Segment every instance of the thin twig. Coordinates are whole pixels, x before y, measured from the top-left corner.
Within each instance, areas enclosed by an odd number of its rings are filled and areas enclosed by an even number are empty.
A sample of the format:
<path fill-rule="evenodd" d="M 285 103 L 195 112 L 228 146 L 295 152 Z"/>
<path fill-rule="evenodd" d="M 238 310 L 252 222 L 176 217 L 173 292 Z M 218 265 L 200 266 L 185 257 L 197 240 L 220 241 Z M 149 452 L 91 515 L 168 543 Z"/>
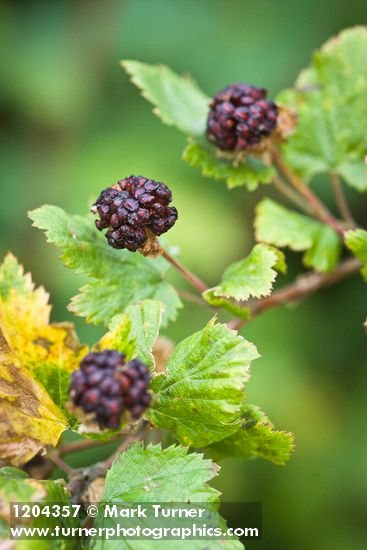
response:
<path fill-rule="evenodd" d="M 307 205 L 299 194 L 293 191 L 293 189 L 286 185 L 284 181 L 277 175 L 273 177 L 273 182 L 274 186 L 280 193 L 286 197 L 293 203 L 303 210 L 309 213 L 309 209 Z"/>
<path fill-rule="evenodd" d="M 321 221 L 330 226 L 341 235 L 343 235 L 345 230 L 344 226 L 339 220 L 335 218 L 327 208 L 305 183 L 293 172 L 283 160 L 281 155 L 277 149 L 273 149 L 273 160 L 279 172 L 284 175 L 291 184 L 306 200 L 309 204 L 314 215 L 316 217 Z"/>
<path fill-rule="evenodd" d="M 51 461 L 59 468 L 69 475 L 73 475 L 75 473 L 75 469 L 70 466 L 63 461 L 59 455 L 57 451 L 51 451 L 47 456 L 47 458 Z"/>
<path fill-rule="evenodd" d="M 58 449 L 58 454 L 62 456 L 63 455 L 81 451 L 96 447 L 105 445 L 108 443 L 112 442 L 115 438 L 108 441 L 102 441 L 83 439 L 67 443 L 62 444 Z"/>
<path fill-rule="evenodd" d="M 171 265 L 177 269 L 180 273 L 188 282 L 202 293 L 208 289 L 208 286 L 199 278 L 191 272 L 173 257 L 163 248 L 162 255 Z"/>
<path fill-rule="evenodd" d="M 337 173 L 331 171 L 330 178 L 331 182 L 340 212 L 343 218 L 351 229 L 356 228 L 357 225 L 353 217 L 344 193 L 340 179 Z"/>
<path fill-rule="evenodd" d="M 284 304 L 300 301 L 319 290 L 333 285 L 353 274 L 361 268 L 361 263 L 355 258 L 348 258 L 340 263 L 332 273 L 324 274 L 313 272 L 299 276 L 295 282 L 276 291 L 270 296 L 256 301 L 252 301 L 247 304 L 251 313 L 251 319 L 265 311 Z M 234 319 L 227 324 L 230 328 L 238 330 L 242 328 L 247 322 L 239 319 Z"/>
<path fill-rule="evenodd" d="M 180 288 L 176 288 L 176 290 L 179 296 L 188 301 L 196 304 L 202 306 L 207 307 L 210 305 L 198 296 L 191 293 Z"/>
<path fill-rule="evenodd" d="M 117 455 L 122 453 L 133 443 L 142 440 L 147 434 L 149 430 L 148 424 L 144 424 L 141 429 L 138 433 L 128 435 L 121 444 L 111 456 L 104 462 L 104 466 L 105 470 L 110 468 Z"/>

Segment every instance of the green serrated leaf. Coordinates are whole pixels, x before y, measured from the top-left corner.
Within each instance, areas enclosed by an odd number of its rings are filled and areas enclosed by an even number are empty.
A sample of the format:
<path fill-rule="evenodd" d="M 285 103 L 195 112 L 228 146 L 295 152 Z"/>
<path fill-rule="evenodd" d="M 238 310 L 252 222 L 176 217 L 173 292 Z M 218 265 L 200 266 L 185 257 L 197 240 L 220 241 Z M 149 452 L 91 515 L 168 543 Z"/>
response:
<path fill-rule="evenodd" d="M 215 288 L 209 289 L 203 293 L 203 297 L 208 304 L 213 307 L 218 307 L 226 310 L 233 314 L 236 317 L 243 320 L 248 320 L 251 315 L 250 309 L 247 307 L 243 307 L 234 302 L 230 299 L 220 296 L 215 295 Z"/>
<path fill-rule="evenodd" d="M 126 310 L 124 314 L 116 316 L 112 321 L 109 332 L 104 335 L 96 346 L 97 349 L 115 349 L 126 355 L 127 359 L 137 357 L 153 370 L 155 366 L 152 349 L 158 335 L 164 309 L 164 305 L 160 302 L 151 300 L 145 300 L 139 303 L 129 306 Z"/>
<path fill-rule="evenodd" d="M 165 304 L 166 310 L 163 319 L 163 325 L 176 318 L 177 310 L 183 306 L 174 288 L 165 278 L 170 265 L 163 258 L 153 259 L 144 257 L 140 254 L 121 250 L 115 250 L 107 245 L 104 237 L 95 228 L 91 219 L 69 215 L 56 206 L 46 205 L 29 213 L 34 226 L 46 231 L 47 240 L 62 249 L 61 259 L 67 267 L 79 273 L 89 275 L 90 281 L 80 289 L 80 294 L 72 299 L 70 308 L 75 314 L 85 317 L 88 322 L 109 324 L 114 316 L 125 310 L 127 306 L 146 299 L 161 301 Z"/>
<path fill-rule="evenodd" d="M 110 349 L 116 350 L 126 355 L 127 361 L 134 357 L 136 350 L 136 344 L 135 339 L 131 337 L 131 327 L 132 325 L 131 320 L 125 312 L 124 314 L 118 315 L 114 317 L 110 325 L 110 330 L 105 334 L 101 338 L 94 347 L 95 351 Z"/>
<path fill-rule="evenodd" d="M 255 347 L 225 325 L 216 324 L 214 318 L 205 328 L 182 341 L 175 349 L 166 366 L 166 374 L 159 375 L 152 381 L 152 388 L 155 393 L 154 403 L 147 416 L 154 425 L 172 431 L 182 444 L 200 447 L 222 439 L 232 434 L 238 429 L 240 422 L 240 408 L 244 395 L 244 384 L 248 380 L 251 361 L 257 358 L 258 354 Z"/>
<path fill-rule="evenodd" d="M 244 546 L 237 540 L 230 539 L 220 540 L 205 540 L 199 539 L 181 540 L 177 539 L 171 540 L 125 540 L 99 540 L 92 544 L 93 550 L 157 550 L 157 542 L 159 545 L 159 549 L 166 550 L 187 550 L 189 544 L 191 550 L 220 550 L 244 550 Z M 103 526 L 116 528 L 116 520 L 104 520 Z M 215 525 L 221 525 L 221 529 L 225 531 L 224 520 L 220 518 Z M 100 526 L 101 522 L 99 518 L 96 525 Z M 179 526 L 184 527 L 182 519 Z M 153 526 L 148 525 L 148 529 Z M 187 525 L 188 529 L 191 526 Z M 127 523 L 125 519 L 125 525 Z"/>
<path fill-rule="evenodd" d="M 270 183 L 275 173 L 274 167 L 263 164 L 260 159 L 248 155 L 245 160 L 236 165 L 228 158 L 217 155 L 214 147 L 209 144 L 205 145 L 191 140 L 186 147 L 183 154 L 183 158 L 192 166 L 200 168 L 202 175 L 213 178 L 217 180 L 225 180 L 229 189 L 240 186 L 246 186 L 249 191 L 255 190 L 261 183 L 265 184 Z"/>
<path fill-rule="evenodd" d="M 279 102 L 289 105 L 297 111 L 299 118 L 297 130 L 283 147 L 283 153 L 288 164 L 302 177 L 309 181 L 318 173 L 333 171 L 343 177 L 347 183 L 360 191 L 367 190 L 367 175 L 364 171 L 363 159 L 367 149 L 367 103 L 365 99 L 367 94 L 367 28 L 361 26 L 345 30 L 330 40 L 315 54 L 309 68 L 301 72 L 294 89 L 282 92 L 278 98 Z"/>
<path fill-rule="evenodd" d="M 131 321 L 131 327 L 130 336 L 136 341 L 136 356 L 144 362 L 152 370 L 154 370 L 155 364 L 152 349 L 158 335 L 163 313 L 165 308 L 161 302 L 150 300 L 146 300 L 138 304 L 130 306 L 126 309 L 126 314 Z"/>
<path fill-rule="evenodd" d="M 214 514 L 212 521 L 223 528 L 226 522 L 218 515 L 219 498 L 219 492 L 208 485 L 208 481 L 217 475 L 218 467 L 200 454 L 194 453 L 188 454 L 187 449 L 179 446 L 171 446 L 163 450 L 160 445 L 149 445 L 145 449 L 141 443 L 135 443 L 124 453 L 118 456 L 107 474 L 105 487 L 101 502 L 114 504 L 139 503 L 155 503 L 204 503 Z M 104 549 L 108 550 L 115 549 L 154 550 L 157 546 L 154 540 L 141 541 L 137 540 L 109 540 L 108 544 L 104 541 L 96 541 L 92 548 L 100 550 Z M 169 550 L 174 550 L 178 548 L 187 548 L 188 544 L 194 550 L 203 550 L 203 540 L 182 541 L 178 540 L 159 540 L 159 547 Z M 242 544 L 235 540 L 212 540 L 205 542 L 205 547 L 209 547 L 215 550 L 239 550 L 243 548 Z M 110 519 L 103 518 L 99 513 L 94 524 L 98 527 L 114 526 L 118 520 L 114 518 Z M 148 520 L 140 519 L 140 525 L 157 526 L 157 522 L 150 524 Z M 181 519 L 180 523 L 181 527 L 185 521 Z M 124 519 L 125 526 L 129 521 Z M 161 519 L 159 525 L 164 525 Z"/>
<path fill-rule="evenodd" d="M 47 480 L 43 481 L 26 478 L 19 476 L 15 476 L 13 472 L 9 472 L 10 468 L 2 468 L 0 471 L 0 500 L 1 504 L 0 515 L 0 536 L 2 539 L 2 532 L 8 538 L 9 534 L 10 520 L 10 504 L 13 502 L 35 503 L 40 505 L 50 503 L 57 503 L 61 505 L 72 505 L 62 480 L 58 481 Z M 49 549 L 56 550 L 78 550 L 81 546 L 81 541 L 75 537 L 68 539 L 62 539 L 48 540 L 44 539 L 36 540 L 30 538 L 27 540 L 12 541 L 12 548 L 22 550 L 32 550 L 36 548 L 40 550 L 45 550 Z M 80 526 L 78 518 L 70 517 L 47 517 L 41 515 L 30 519 L 27 523 L 27 527 L 34 528 L 42 528 L 47 527 L 52 531 L 57 524 L 61 528 L 76 528 Z M 11 527 L 17 527 L 13 519 Z"/>
<path fill-rule="evenodd" d="M 2 468 L 0 468 L 0 476 L 2 476 L 11 479 L 9 478 L 22 479 L 26 479 L 29 477 L 28 473 L 23 470 L 10 466 L 6 466 Z"/>
<path fill-rule="evenodd" d="M 161 445 L 149 445 L 145 450 L 141 443 L 136 443 L 129 448 L 127 452 L 118 456 L 107 474 L 105 488 L 102 501 L 139 502 L 196 502 L 210 502 L 217 501 L 220 493 L 206 483 L 217 475 L 217 466 L 210 460 L 204 460 L 203 455 L 195 453 L 188 454 L 186 447 L 172 446 L 162 450 Z"/>
<path fill-rule="evenodd" d="M 19 295 L 29 297 L 34 292 L 34 286 L 30 274 L 25 274 L 22 267 L 11 253 L 8 253 L 4 259 L 0 267 L 0 296 L 3 301 L 7 301 L 12 293 L 15 293 Z M 42 290 L 38 289 L 37 293 L 42 295 Z M 44 298 L 44 302 L 47 302 L 47 298 Z"/>
<path fill-rule="evenodd" d="M 292 434 L 287 432 L 274 430 L 274 427 L 262 411 L 257 407 L 252 405 L 244 404 L 241 411 L 242 417 L 242 424 L 236 433 L 229 437 L 211 445 L 207 449 L 210 455 L 217 461 L 227 457 L 234 457 L 246 460 L 260 457 L 278 465 L 284 465 L 289 459 L 294 447 Z"/>
<path fill-rule="evenodd" d="M 333 270 L 339 258 L 341 245 L 338 235 L 334 230 L 323 224 L 296 212 L 288 210 L 274 201 L 266 198 L 261 201 L 256 207 L 255 227 L 256 239 L 279 247 L 287 247 L 295 251 L 307 251 L 303 259 L 306 266 L 311 267 L 320 272 L 327 272 Z"/>
<path fill-rule="evenodd" d="M 179 76 L 168 67 L 163 65 L 150 65 L 140 62 L 127 60 L 121 62 L 122 66 L 129 75 L 133 83 L 142 91 L 142 95 L 155 106 L 154 113 L 166 124 L 175 126 L 183 132 L 192 135 L 200 135 L 204 133 L 208 111 L 209 99 L 189 76 Z"/>
<path fill-rule="evenodd" d="M 208 291 L 218 297 L 231 298 L 238 301 L 247 301 L 250 297 L 259 298 L 270 294 L 277 274 L 275 268 L 285 268 L 284 259 L 283 254 L 267 244 L 257 244 L 246 258 L 229 266 L 225 271 L 219 284 Z M 208 299 L 208 293 L 204 293 L 203 298 Z"/>
<path fill-rule="evenodd" d="M 344 233 L 345 242 L 346 246 L 350 249 L 355 257 L 360 260 L 363 265 L 361 272 L 365 280 L 367 281 L 367 231 L 362 229 L 358 229 L 354 230 L 350 230 Z"/>

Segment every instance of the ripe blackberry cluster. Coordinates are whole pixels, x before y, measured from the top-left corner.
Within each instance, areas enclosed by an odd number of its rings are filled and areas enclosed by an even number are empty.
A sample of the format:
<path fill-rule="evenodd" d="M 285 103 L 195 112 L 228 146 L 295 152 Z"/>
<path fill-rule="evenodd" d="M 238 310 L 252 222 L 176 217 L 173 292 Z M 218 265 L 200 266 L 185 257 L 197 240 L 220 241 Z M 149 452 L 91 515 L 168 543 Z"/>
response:
<path fill-rule="evenodd" d="M 154 235 L 158 236 L 168 231 L 176 222 L 178 215 L 176 208 L 168 205 L 173 198 L 170 189 L 163 183 L 140 176 L 131 176 L 119 181 L 117 185 L 103 190 L 92 208 L 94 212 L 98 213 L 100 219 L 96 221 L 96 227 L 100 230 L 108 228 L 106 235 L 109 245 L 118 249 L 125 248 L 134 252 L 145 244 L 149 236 L 149 229 Z"/>
<path fill-rule="evenodd" d="M 137 358 L 125 364 L 125 355 L 115 350 L 103 350 L 105 351 L 89 353 L 80 363 L 80 368 L 72 373 L 69 393 L 73 404 L 80 407 L 87 413 L 94 413 L 96 419 L 101 428 L 107 428 L 116 429 L 120 427 L 123 412 L 128 411 L 133 419 L 139 419 L 151 403 L 151 396 L 149 392 L 150 374 L 147 366 Z"/>
<path fill-rule="evenodd" d="M 266 100 L 266 90 L 246 84 L 234 84 L 225 88 L 212 99 L 207 122 L 207 138 L 223 151 L 236 151 L 243 150 L 260 142 L 262 138 L 270 135 L 276 127 L 277 123 L 278 109 L 274 101 Z"/>

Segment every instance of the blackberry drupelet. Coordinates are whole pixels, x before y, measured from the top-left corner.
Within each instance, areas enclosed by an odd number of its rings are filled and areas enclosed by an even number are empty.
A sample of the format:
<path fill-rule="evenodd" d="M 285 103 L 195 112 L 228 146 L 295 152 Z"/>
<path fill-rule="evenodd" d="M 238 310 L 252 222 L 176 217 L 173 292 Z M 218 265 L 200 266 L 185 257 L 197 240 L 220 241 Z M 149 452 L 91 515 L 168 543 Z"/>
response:
<path fill-rule="evenodd" d="M 134 252 L 143 246 L 149 238 L 149 232 L 158 236 L 168 231 L 176 222 L 178 215 L 176 208 L 168 205 L 172 199 L 172 194 L 168 187 L 163 183 L 140 176 L 131 176 L 119 181 L 115 186 L 103 190 L 93 206 L 92 210 L 99 215 L 100 220 L 96 220 L 96 227 L 100 230 L 108 228 L 106 235 L 109 245 L 118 249 L 127 249 Z"/>
<path fill-rule="evenodd" d="M 274 101 L 266 100 L 266 90 L 246 84 L 233 84 L 226 87 L 213 98 L 210 104 L 210 109 L 207 121 L 207 138 L 223 151 L 240 151 L 256 145 L 265 137 L 270 136 L 277 126 L 278 108 Z"/>
<path fill-rule="evenodd" d="M 86 413 L 93 413 L 97 422 L 101 428 L 119 429 L 124 412 L 128 412 L 134 420 L 139 419 L 150 404 L 152 398 L 149 391 L 150 375 L 147 366 L 138 359 L 125 363 L 125 355 L 115 350 L 105 350 L 100 352 L 93 352 L 86 355 L 80 364 L 80 368 L 72 373 L 71 384 L 69 390 L 70 397 L 75 406 L 81 407 Z"/>

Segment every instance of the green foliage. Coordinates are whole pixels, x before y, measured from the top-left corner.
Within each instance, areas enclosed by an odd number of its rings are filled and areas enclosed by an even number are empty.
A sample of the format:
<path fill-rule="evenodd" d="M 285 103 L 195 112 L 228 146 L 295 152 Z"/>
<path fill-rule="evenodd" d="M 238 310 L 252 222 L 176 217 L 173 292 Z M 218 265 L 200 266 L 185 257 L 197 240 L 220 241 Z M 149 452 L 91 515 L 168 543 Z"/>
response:
<path fill-rule="evenodd" d="M 208 304 L 213 307 L 220 308 L 224 309 L 230 312 L 231 314 L 240 319 L 245 320 L 249 319 L 251 313 L 249 308 L 241 305 L 231 299 L 216 295 L 215 292 L 216 287 L 207 290 L 203 293 L 203 297 Z"/>
<path fill-rule="evenodd" d="M 365 99 L 367 94 L 367 28 L 357 27 L 344 31 L 327 42 L 314 56 L 309 68 L 301 72 L 294 89 L 283 91 L 278 98 L 279 102 L 292 106 L 298 112 L 299 120 L 296 132 L 283 147 L 285 159 L 296 172 L 308 181 L 318 173 L 335 172 L 344 178 L 346 182 L 358 190 L 364 192 L 367 188 L 367 176 L 364 171 L 363 158 L 367 149 L 367 103 Z"/>
<path fill-rule="evenodd" d="M 126 355 L 128 360 L 136 356 L 154 371 L 154 358 L 151 350 L 155 342 L 158 335 L 164 309 L 163 303 L 151 300 L 145 300 L 127 308 L 124 314 L 116 316 L 113 320 L 110 327 L 110 331 L 104 335 L 96 347 L 99 349 L 115 349 Z"/>
<path fill-rule="evenodd" d="M 155 393 L 155 399 L 152 408 L 147 415 L 153 425 L 172 431 L 182 444 L 200 447 L 227 437 L 236 431 L 240 424 L 240 409 L 244 394 L 244 384 L 248 380 L 251 361 L 257 358 L 258 354 L 255 347 L 224 325 L 216 324 L 214 318 L 205 328 L 182 341 L 174 350 L 166 366 L 166 373 L 159 375 L 153 380 L 152 388 Z"/>
<path fill-rule="evenodd" d="M 65 502 L 69 502 L 63 480 L 59 480 L 55 481 L 49 480 L 42 481 L 29 478 L 26 473 L 16 468 L 5 467 L 0 469 L 0 493 L 2 502 L 8 506 L 11 502 L 46 502 L 51 501 L 50 497 L 56 497 L 55 501 Z"/>
<path fill-rule="evenodd" d="M 73 298 L 69 307 L 75 314 L 85 317 L 88 322 L 109 324 L 114 316 L 124 311 L 127 306 L 148 298 L 164 302 L 166 309 L 163 320 L 163 325 L 176 317 L 177 310 L 181 307 L 181 302 L 176 292 L 166 279 L 169 264 L 162 258 L 152 259 L 124 250 L 116 250 L 106 245 L 105 239 L 95 228 L 91 219 L 66 214 L 63 210 L 55 206 L 46 205 L 33 211 L 29 214 L 35 226 L 46 232 L 47 240 L 62 249 L 61 258 L 66 266 L 76 272 L 85 274 L 90 278 L 89 282 L 80 289 L 80 294 Z"/>
<path fill-rule="evenodd" d="M 5 466 L 0 469 L 0 475 L 5 478 L 12 479 L 10 478 L 19 479 L 26 479 L 30 476 L 23 470 L 10 466 Z"/>
<path fill-rule="evenodd" d="M 241 410 L 242 423 L 238 430 L 231 436 L 213 444 L 207 447 L 209 454 L 217 461 L 227 457 L 235 457 L 244 460 L 260 457 L 278 465 L 284 465 L 289 459 L 294 447 L 293 442 L 293 435 L 287 432 L 274 430 L 273 425 L 265 415 L 258 407 L 244 403 Z"/>
<path fill-rule="evenodd" d="M 149 445 L 145 449 L 141 443 L 135 443 L 124 453 L 118 456 L 107 474 L 104 492 L 102 498 L 102 503 L 125 504 L 130 502 L 141 503 L 206 503 L 215 515 L 215 523 L 224 526 L 225 522 L 216 511 L 218 507 L 219 492 L 208 485 L 209 481 L 217 475 L 218 467 L 200 454 L 194 453 L 188 454 L 187 449 L 180 446 L 171 446 L 162 450 L 161 445 Z M 157 541 L 131 541 L 117 540 L 107 541 L 96 541 L 92 548 L 105 549 L 117 548 L 144 550 L 155 550 Z M 185 541 L 175 540 L 159 541 L 159 546 L 169 550 L 177 548 L 187 548 L 188 543 L 193 550 L 202 550 L 204 541 L 196 540 Z M 239 550 L 243 548 L 242 544 L 234 540 L 215 541 L 210 540 L 210 549 Z M 96 522 L 96 527 L 116 524 L 117 519 L 106 520 L 98 515 Z M 149 520 L 142 519 L 140 523 L 146 522 L 149 526 Z"/>
<path fill-rule="evenodd" d="M 105 488 L 102 501 L 125 502 L 210 502 L 217 501 L 220 493 L 206 483 L 217 475 L 218 468 L 209 460 L 204 460 L 202 454 L 192 453 L 188 454 L 187 449 L 180 446 L 171 446 L 162 450 L 161 445 L 149 445 L 145 449 L 141 443 L 135 443 L 125 453 L 118 456 L 107 474 Z"/>
<path fill-rule="evenodd" d="M 100 340 L 94 345 L 94 351 L 99 351 L 107 349 L 114 349 L 126 355 L 127 361 L 134 357 L 136 350 L 136 344 L 135 339 L 131 337 L 132 321 L 126 313 L 114 317 L 110 325 L 108 332 L 104 334 Z"/>
<path fill-rule="evenodd" d="M 46 445 L 56 445 L 61 433 L 68 428 L 78 431 L 80 423 L 66 405 L 69 400 L 70 375 L 79 365 L 81 360 L 88 352 L 88 347 L 80 345 L 72 326 L 67 323 L 49 323 L 50 309 L 47 292 L 41 287 L 35 288 L 30 275 L 25 274 L 22 267 L 12 255 L 8 255 L 0 266 L 0 382 L 1 404 L 0 414 L 4 435 L 0 439 L 0 457 L 20 466 Z M 163 303 L 148 299 L 128 307 L 123 315 L 115 317 L 109 330 L 96 345 L 95 349 L 109 348 L 121 351 L 130 359 L 137 356 L 153 370 L 154 361 L 151 349 L 158 335 L 163 309 Z M 87 433 L 88 438 L 109 440 L 117 432 L 108 431 L 101 433 Z"/>
<path fill-rule="evenodd" d="M 7 301 L 12 293 L 17 293 L 18 295 L 27 296 L 33 291 L 34 286 L 32 282 L 30 274 L 24 274 L 24 271 L 13 255 L 9 253 L 4 259 L 0 267 L 0 296 L 3 301 Z"/>
<path fill-rule="evenodd" d="M 0 458 L 22 463 L 43 448 L 56 444 L 60 433 L 67 426 L 62 409 L 66 398 L 69 377 L 85 348 L 79 346 L 70 325 L 50 323 L 47 296 L 43 289 L 34 289 L 29 277 L 20 274 L 17 262 L 9 258 L 0 269 L 0 425 Z M 157 393 L 151 416 L 156 426 L 170 429 L 185 443 L 205 444 L 205 437 L 216 440 L 205 449 L 214 457 L 263 458 L 284 465 L 292 450 L 292 434 L 276 431 L 261 410 L 244 402 L 243 380 L 247 378 L 247 363 L 240 372 L 240 356 L 245 357 L 244 341 L 223 326 L 211 325 L 181 343 L 168 362 L 167 372 L 156 376 L 153 385 Z M 283 92 L 278 98 L 298 110 L 299 124 L 293 137 L 281 147 L 289 166 L 308 183 L 315 175 L 332 171 L 361 192 L 367 189 L 363 160 L 366 150 L 367 32 L 365 27 L 346 31 L 326 44 L 314 57 L 311 67 L 301 73 L 294 89 Z M 103 322 L 111 328 L 97 345 L 113 347 L 127 353 L 128 358 L 138 355 L 155 371 L 151 348 L 158 334 L 163 302 L 166 308 L 164 323 L 175 318 L 180 302 L 173 288 L 165 280 L 168 266 L 163 259 L 153 261 L 125 252 L 112 251 L 90 223 L 49 210 L 46 228 L 62 248 L 68 266 L 88 276 L 90 281 L 73 303 L 74 311 L 94 322 Z M 204 139 L 209 98 L 188 78 L 179 77 L 166 67 L 126 61 L 124 67 L 164 122 L 175 126 L 191 137 L 183 158 L 210 178 L 226 180 L 228 187 L 245 186 L 250 191 L 272 180 L 274 169 L 252 156 L 222 154 Z M 216 468 L 198 456 L 178 447 L 162 448 L 151 446 L 145 449 L 139 443 L 117 459 L 108 475 L 105 493 L 116 491 L 116 500 L 193 498 L 217 500 L 217 494 L 206 484 Z M 88 103 L 88 94 L 81 94 L 71 110 L 69 101 L 55 101 L 66 92 L 57 77 L 50 93 L 28 59 L 44 60 L 36 66 L 50 68 L 65 82 L 66 71 L 51 68 L 60 66 L 44 50 L 47 39 L 32 22 L 37 40 L 36 57 L 30 55 L 23 64 L 28 67 L 25 85 L 17 63 L 7 63 L 9 87 L 5 94 L 14 108 L 26 110 L 46 132 L 50 121 L 53 134 L 72 121 L 78 101 L 83 106 L 79 124 L 85 127 L 85 112 L 101 112 Z M 339 238 L 330 228 L 265 199 L 258 208 L 257 231 L 264 232 L 264 242 L 304 252 L 305 265 L 320 271 L 333 271 L 340 252 Z M 220 284 L 204 293 L 209 305 L 225 308 L 240 319 L 247 319 L 250 311 L 240 302 L 270 293 L 277 265 L 270 260 L 270 248 L 260 243 L 254 250 L 262 250 L 258 257 L 247 258 L 227 268 Z M 152 139 L 140 124 L 136 125 L 136 113 L 131 112 L 131 131 L 122 132 L 130 138 L 112 148 L 103 123 L 101 135 L 93 123 L 92 142 L 86 143 L 90 156 L 80 155 L 93 177 L 102 157 L 110 173 L 120 169 L 122 148 L 132 164 L 140 162 L 144 143 L 152 145 Z M 60 499 L 60 483 L 29 480 L 23 472 L 7 468 L 0 471 L 0 527 L 4 526 L 3 514 L 7 511 L 10 483 L 15 500 Z M 359 229 L 345 233 L 345 244 L 361 262 L 363 275 L 367 281 L 367 232 Z M 130 37 L 142 36 L 147 28 L 139 10 L 126 19 Z M 101 547 L 145 549 L 159 546 L 156 542 L 99 541 Z M 51 190 L 65 168 L 65 152 L 70 152 L 63 146 L 56 170 L 47 170 Z M 28 170 L 30 187 L 45 179 L 37 168 L 38 154 L 29 154 L 34 170 Z M 203 543 L 195 541 L 187 543 L 165 541 L 158 544 L 170 548 L 188 546 L 202 550 Z M 95 97 L 100 95 L 93 79 L 71 79 L 70 83 L 84 80 L 84 88 Z M 226 51 L 217 64 L 231 57 L 234 67 L 242 55 L 238 42 L 229 57 Z M 310 429 L 315 449 L 328 431 L 321 424 L 319 431 Z M 88 41 L 81 33 L 79 70 L 85 63 Z M 162 26 L 172 32 L 171 16 L 154 11 Z M 49 107 L 38 109 L 47 94 L 59 114 L 50 118 Z M 6 10 L 4 27 L 6 36 L 14 23 L 12 9 Z M 238 548 L 237 542 L 204 543 L 209 548 Z M 10 198 L 16 198 L 13 169 L 8 175 Z M 11 232 L 14 226 L 9 209 L 3 226 Z M 109 50 L 107 32 L 102 50 L 92 34 L 96 51 Z M 49 32 L 54 37 L 59 17 L 53 17 Z M 134 16 L 139 23 L 140 33 L 130 32 Z M 14 66 L 20 92 L 13 95 Z M 28 545 L 47 548 L 60 544 L 47 542 Z M 78 49 L 73 46 L 64 58 L 70 60 Z M 167 159 L 167 144 L 158 143 L 153 148 L 164 150 Z M 315 405 L 307 409 L 318 411 L 319 396 L 314 394 Z M 204 9 L 194 14 L 202 20 L 208 15 Z M 139 134 L 140 148 L 129 147 Z M 332 454 L 333 438 L 323 445 Z M 310 402 L 303 387 L 300 402 Z M 116 132 L 121 132 L 116 111 L 114 115 Z M 233 25 L 228 25 L 228 36 L 241 35 L 233 32 Z M 107 440 L 112 434 L 105 431 L 100 437 Z M 65 119 L 61 102 L 70 112 Z M 187 32 L 186 20 L 178 30 Z M 111 25 L 96 25 L 110 30 Z M 18 543 L 24 550 L 28 543 Z M 55 215 L 55 225 L 49 221 Z"/>
<path fill-rule="evenodd" d="M 5 539 L 9 537 L 10 515 L 10 505 L 12 502 L 23 503 L 34 503 L 38 504 L 57 503 L 61 505 L 71 505 L 69 497 L 65 488 L 63 480 L 55 481 L 49 480 L 43 481 L 31 479 L 23 472 L 14 468 L 2 468 L 0 471 L 0 500 L 2 504 L 0 512 L 0 539 Z M 22 550 L 32 550 L 36 548 L 40 550 L 46 550 L 50 548 L 53 550 L 76 550 L 80 548 L 80 541 L 75 539 L 68 540 L 64 539 L 52 540 L 31 540 L 13 541 L 11 548 Z M 58 524 L 60 528 L 75 527 L 79 526 L 79 518 L 69 517 L 46 517 L 41 515 L 38 517 L 34 517 L 27 523 L 27 527 L 37 528 L 46 526 L 52 529 Z"/>
<path fill-rule="evenodd" d="M 258 298 L 269 295 L 271 292 L 273 283 L 277 274 L 276 269 L 284 271 L 285 267 L 284 258 L 283 254 L 271 246 L 264 244 L 257 244 L 246 258 L 229 266 L 225 271 L 219 284 L 202 295 L 213 305 L 213 296 L 221 298 L 232 298 L 239 301 L 246 301 L 251 297 Z"/>
<path fill-rule="evenodd" d="M 155 106 L 154 113 L 166 124 L 175 126 L 184 133 L 195 135 L 201 135 L 205 129 L 209 98 L 201 91 L 193 80 L 187 76 L 179 76 L 166 66 L 162 65 L 150 65 L 136 61 L 127 60 L 122 62 L 123 67 L 129 75 L 133 83 L 142 91 L 142 95 Z"/>
<path fill-rule="evenodd" d="M 364 99 L 367 92 L 367 31 L 365 27 L 357 27 L 345 31 L 325 44 L 314 56 L 309 68 L 301 72 L 295 87 L 279 94 L 278 101 L 291 107 L 297 112 L 299 120 L 296 131 L 282 147 L 286 160 L 297 173 L 308 181 L 318 173 L 333 172 L 340 174 L 349 184 L 361 191 L 367 190 L 367 177 L 363 168 L 363 159 L 367 146 L 365 128 L 367 124 L 367 105 Z M 143 96 L 156 106 L 155 113 L 167 124 L 174 125 L 187 134 L 199 137 L 204 136 L 209 99 L 186 77 L 180 77 L 167 67 L 150 65 L 134 61 L 124 61 L 123 66 L 133 81 L 142 91 Z M 230 188 L 245 184 L 252 191 L 262 182 L 268 183 L 274 175 L 274 168 L 263 164 L 261 160 L 249 155 L 235 164 L 231 158 L 221 155 L 208 142 L 190 141 L 183 156 L 191 165 L 199 167 L 204 175 L 218 179 L 225 179 Z M 348 124 L 351 119 L 354 123 Z"/>
<path fill-rule="evenodd" d="M 129 306 L 126 310 L 126 314 L 131 321 L 131 326 L 130 337 L 134 339 L 136 344 L 136 356 L 138 357 L 154 371 L 154 358 L 151 350 L 158 336 L 164 310 L 164 305 L 160 302 L 150 300 L 146 300 L 139 304 Z"/>
<path fill-rule="evenodd" d="M 305 265 L 321 272 L 328 272 L 333 270 L 339 258 L 341 245 L 339 238 L 335 231 L 329 227 L 306 216 L 293 211 L 290 211 L 272 200 L 265 198 L 257 205 L 256 212 L 255 225 L 256 239 L 279 247 L 288 247 L 295 251 L 306 251 L 303 260 Z"/>
<path fill-rule="evenodd" d="M 158 542 L 160 548 L 164 550 L 187 550 L 189 544 L 190 550 L 206 550 L 210 548 L 210 550 L 243 550 L 244 546 L 239 541 L 230 539 L 222 540 L 205 540 L 204 544 L 202 540 L 199 539 L 185 540 L 174 539 L 176 540 L 148 540 L 144 541 L 138 540 L 99 540 L 92 546 L 93 550 L 156 550 Z M 98 518 L 98 524 L 101 522 Z M 110 520 L 112 525 L 114 521 Z M 179 525 L 182 525 L 182 519 Z"/>
<path fill-rule="evenodd" d="M 367 281 L 367 231 L 362 229 L 358 229 L 345 232 L 344 236 L 346 245 L 352 252 L 355 257 L 360 260 L 363 265 L 361 272 L 365 280 Z"/>
<path fill-rule="evenodd" d="M 154 112 L 166 124 L 175 126 L 184 133 L 190 136 L 201 137 L 205 134 L 208 111 L 209 99 L 189 77 L 176 75 L 170 68 L 163 65 L 150 65 L 136 61 L 123 61 L 122 66 L 130 76 L 133 83 L 142 91 L 142 95 L 155 106 Z M 229 188 L 245 185 L 251 191 L 257 188 L 260 183 L 269 183 L 275 172 L 272 166 L 267 166 L 259 159 L 249 155 L 236 164 L 233 159 L 218 155 L 215 149 L 212 145 L 190 140 L 184 152 L 183 157 L 188 163 L 201 169 L 203 175 L 226 181 Z"/>
<path fill-rule="evenodd" d="M 258 158 L 249 155 L 236 164 L 230 157 L 219 154 L 212 145 L 208 143 L 204 145 L 203 143 L 190 140 L 183 153 L 183 158 L 192 166 L 200 168 L 202 175 L 213 178 L 217 180 L 225 180 L 229 189 L 240 186 L 246 186 L 249 191 L 254 191 L 261 182 L 265 184 L 270 183 L 275 173 L 274 168 L 270 165 L 266 165 Z"/>

